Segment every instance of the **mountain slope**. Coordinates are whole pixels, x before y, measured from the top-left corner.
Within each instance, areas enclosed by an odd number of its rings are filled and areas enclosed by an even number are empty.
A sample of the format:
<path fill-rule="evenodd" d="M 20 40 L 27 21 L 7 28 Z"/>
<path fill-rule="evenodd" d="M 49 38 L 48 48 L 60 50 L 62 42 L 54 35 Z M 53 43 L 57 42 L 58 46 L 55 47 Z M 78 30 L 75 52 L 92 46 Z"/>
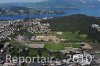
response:
<path fill-rule="evenodd" d="M 62 17 L 58 17 L 44 21 L 42 22 L 46 22 L 50 23 L 51 27 L 52 30 L 57 31 L 73 31 L 71 32 L 81 31 L 82 33 L 86 33 L 88 28 L 90 27 L 88 26 L 91 26 L 93 24 L 99 24 L 100 26 L 100 20 L 99 20 L 94 17 L 92 17 L 80 14 L 75 15 L 67 16 Z"/>

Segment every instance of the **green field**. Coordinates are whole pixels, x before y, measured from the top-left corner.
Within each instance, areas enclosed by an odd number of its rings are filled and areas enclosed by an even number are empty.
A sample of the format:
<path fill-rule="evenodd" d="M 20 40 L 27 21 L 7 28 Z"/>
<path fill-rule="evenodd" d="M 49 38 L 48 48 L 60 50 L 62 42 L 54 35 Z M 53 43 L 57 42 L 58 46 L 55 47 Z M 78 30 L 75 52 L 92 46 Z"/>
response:
<path fill-rule="evenodd" d="M 76 48 L 80 48 L 82 46 L 78 43 L 67 43 L 63 45 L 66 47 L 71 47 Z"/>
<path fill-rule="evenodd" d="M 50 44 L 45 44 L 44 48 L 45 48 L 52 51 L 59 51 L 64 49 L 65 47 L 65 46 L 61 44 L 49 43 Z"/>
<path fill-rule="evenodd" d="M 29 56 L 34 56 L 38 55 L 38 53 L 35 49 L 31 48 L 29 50 L 29 54 L 28 52 Z"/>
<path fill-rule="evenodd" d="M 20 42 L 19 42 L 14 41 L 10 42 L 11 46 L 17 48 L 22 48 L 27 47 L 25 45 Z"/>
<path fill-rule="evenodd" d="M 62 36 L 59 38 L 63 38 L 66 39 L 70 41 L 87 41 L 88 39 L 86 34 L 83 34 L 79 35 L 79 32 L 63 32 Z"/>
<path fill-rule="evenodd" d="M 62 50 L 66 47 L 67 47 L 80 48 L 81 47 L 80 44 L 76 43 L 77 44 L 73 43 L 66 43 L 62 44 L 52 43 L 47 43 L 49 44 L 45 44 L 44 48 L 45 48 L 51 51 L 58 51 Z"/>

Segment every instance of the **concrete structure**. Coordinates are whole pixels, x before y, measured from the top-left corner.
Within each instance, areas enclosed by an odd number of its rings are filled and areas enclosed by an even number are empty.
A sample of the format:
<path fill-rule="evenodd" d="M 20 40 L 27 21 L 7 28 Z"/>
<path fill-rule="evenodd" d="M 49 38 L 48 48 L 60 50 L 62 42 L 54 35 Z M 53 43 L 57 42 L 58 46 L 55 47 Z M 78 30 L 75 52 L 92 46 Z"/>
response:
<path fill-rule="evenodd" d="M 44 48 L 45 44 L 27 44 L 25 45 L 31 48 Z"/>
<path fill-rule="evenodd" d="M 70 53 L 70 51 L 77 53 L 78 53 L 82 52 L 78 49 L 80 48 L 75 48 L 69 47 L 65 47 L 65 49 L 60 51 L 61 52 L 65 54 L 66 53 Z"/>

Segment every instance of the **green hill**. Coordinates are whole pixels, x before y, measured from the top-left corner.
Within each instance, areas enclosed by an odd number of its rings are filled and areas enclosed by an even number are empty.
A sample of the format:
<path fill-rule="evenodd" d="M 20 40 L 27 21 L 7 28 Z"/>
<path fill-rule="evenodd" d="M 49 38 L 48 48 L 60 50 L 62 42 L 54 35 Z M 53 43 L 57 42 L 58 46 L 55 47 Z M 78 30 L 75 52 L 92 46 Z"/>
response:
<path fill-rule="evenodd" d="M 91 26 L 93 24 L 99 24 L 100 26 L 100 20 L 95 17 L 92 17 L 80 14 L 78 14 L 76 15 L 67 16 L 61 17 L 57 17 L 52 19 L 44 20 L 41 22 L 46 22 L 50 23 L 51 27 L 49 27 L 53 30 L 51 31 L 72 31 L 70 32 L 81 31 L 82 33 L 86 33 L 88 28 L 90 27 L 88 26 Z"/>

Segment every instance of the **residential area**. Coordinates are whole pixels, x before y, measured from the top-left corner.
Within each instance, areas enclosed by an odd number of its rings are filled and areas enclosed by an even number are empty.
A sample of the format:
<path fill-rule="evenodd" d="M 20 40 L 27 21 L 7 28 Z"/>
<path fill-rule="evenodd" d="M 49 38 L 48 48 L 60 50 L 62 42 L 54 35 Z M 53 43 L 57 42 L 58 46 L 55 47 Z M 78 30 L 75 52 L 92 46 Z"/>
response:
<path fill-rule="evenodd" d="M 93 45 L 96 43 L 89 42 L 88 35 L 86 34 L 79 34 L 79 32 L 78 31 L 74 33 L 72 32 L 53 31 L 50 28 L 50 24 L 48 23 L 43 23 L 42 24 L 41 19 L 34 19 L 30 21 L 17 20 L 13 21 L 1 21 L 0 24 L 0 62 L 1 66 L 92 66 L 99 66 L 100 64 L 100 57 L 99 52 L 100 54 L 100 49 Z M 16 57 L 22 56 L 27 57 L 25 56 L 37 57 L 35 56 L 46 57 L 54 57 L 53 60 L 53 62 L 45 63 L 36 63 L 38 62 L 27 64 L 29 63 L 23 63 L 20 65 L 17 64 L 19 63 L 6 63 L 5 60 L 6 60 L 5 58 L 7 54 L 9 54 L 13 56 L 18 56 Z M 91 27 L 91 29 L 93 29 L 97 30 L 100 35 L 100 29 L 99 25 L 95 24 L 92 24 Z M 93 41 L 94 41 L 95 37 L 94 39 L 90 39 Z M 89 36 L 92 37 L 92 34 Z M 74 57 L 74 62 L 73 60 Z M 56 61 L 57 60 L 59 61 Z"/>

